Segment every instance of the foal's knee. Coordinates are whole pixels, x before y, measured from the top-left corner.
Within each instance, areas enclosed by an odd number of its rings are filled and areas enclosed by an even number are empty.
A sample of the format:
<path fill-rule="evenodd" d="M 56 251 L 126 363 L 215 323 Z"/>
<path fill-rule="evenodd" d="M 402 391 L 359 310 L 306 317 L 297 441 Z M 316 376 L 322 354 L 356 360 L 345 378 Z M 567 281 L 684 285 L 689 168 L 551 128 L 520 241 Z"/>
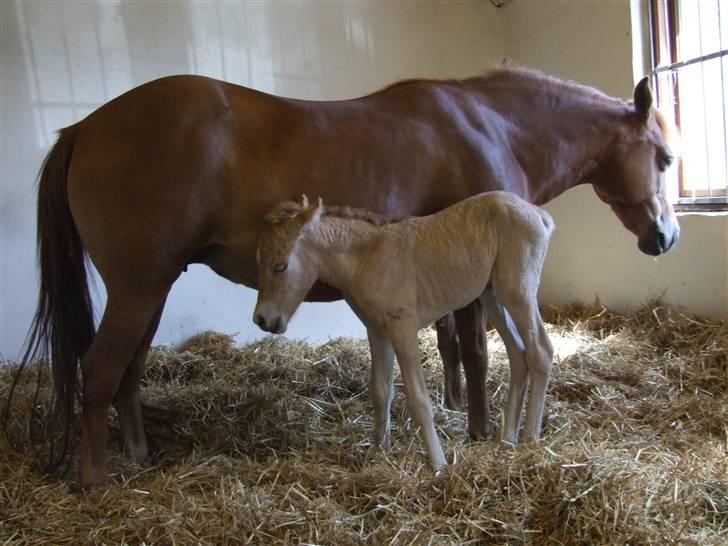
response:
<path fill-rule="evenodd" d="M 408 393 L 407 400 L 407 407 L 410 415 L 422 424 L 423 422 L 427 422 L 433 420 L 433 412 L 431 403 L 429 397 L 426 393 Z"/>

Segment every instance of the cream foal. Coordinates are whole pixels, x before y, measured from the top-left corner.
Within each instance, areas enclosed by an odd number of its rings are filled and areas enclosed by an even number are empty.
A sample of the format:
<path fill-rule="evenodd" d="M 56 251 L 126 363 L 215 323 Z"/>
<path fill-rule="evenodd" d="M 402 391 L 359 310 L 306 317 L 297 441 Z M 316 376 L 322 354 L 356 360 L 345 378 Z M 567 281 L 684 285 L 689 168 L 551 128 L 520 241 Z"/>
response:
<path fill-rule="evenodd" d="M 447 463 L 434 426 L 432 407 L 421 366 L 417 331 L 448 313 L 480 298 L 505 344 L 510 362 L 510 381 L 502 439 L 515 444 L 529 375 L 531 388 L 524 429 L 526 439 L 539 438 L 546 390 L 552 361 L 552 350 L 537 305 L 537 291 L 542 267 L 554 223 L 548 213 L 508 192 L 493 192 L 473 196 L 432 215 L 390 222 L 364 211 L 323 207 L 321 201 L 310 207 L 304 195 L 303 203 L 286 202 L 278 206 L 265 218 L 272 225 L 262 233 L 258 247 L 259 292 L 253 320 L 264 330 L 283 334 L 286 324 L 317 279 L 341 290 L 352 309 L 367 327 L 372 359 L 370 390 L 375 412 L 375 442 L 386 449 L 390 444 L 390 408 L 393 396 L 393 363 L 395 354 L 401 369 L 408 409 L 421 431 L 434 469 Z"/>

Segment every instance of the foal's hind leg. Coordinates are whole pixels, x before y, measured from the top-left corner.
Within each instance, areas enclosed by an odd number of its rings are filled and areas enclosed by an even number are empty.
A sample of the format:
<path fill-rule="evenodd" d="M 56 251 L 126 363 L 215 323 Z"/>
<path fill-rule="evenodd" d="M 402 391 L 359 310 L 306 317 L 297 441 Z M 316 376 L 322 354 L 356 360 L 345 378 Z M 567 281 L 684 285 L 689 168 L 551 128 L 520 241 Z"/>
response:
<path fill-rule="evenodd" d="M 514 444 L 518 443 L 518 430 L 526 391 L 528 384 L 528 371 L 526 362 L 525 349 L 523 342 L 512 319 L 491 288 L 487 288 L 481 297 L 487 313 L 503 341 L 508 355 L 510 372 L 509 389 L 504 414 L 504 424 L 501 433 L 501 440 Z"/>
<path fill-rule="evenodd" d="M 83 375 L 83 405 L 80 480 L 82 486 L 86 487 L 102 483 L 107 478 L 106 461 L 106 448 L 108 429 L 108 411 L 127 367 L 132 360 L 147 332 L 150 323 L 168 291 L 168 286 L 159 287 L 155 290 L 126 289 L 120 290 L 115 286 L 110 286 L 107 304 L 102 321 L 91 345 L 81 363 Z"/>
<path fill-rule="evenodd" d="M 467 306 L 454 312 L 462 356 L 462 360 L 466 378 L 468 418 L 468 429 L 471 439 L 479 439 L 492 438 L 494 431 L 493 427 L 489 420 L 488 397 L 486 386 L 486 381 L 488 361 L 487 352 L 486 319 L 482 304 L 478 299 Z"/>
<path fill-rule="evenodd" d="M 449 409 L 454 410 L 461 409 L 463 402 L 460 369 L 460 364 L 461 358 L 459 340 L 457 334 L 455 319 L 453 313 L 449 314 L 435 322 L 438 342 L 438 349 L 443 363 L 444 379 L 444 400 L 445 406 Z"/>
<path fill-rule="evenodd" d="M 144 369 L 146 360 L 151 343 L 159 325 L 164 306 L 164 299 L 149 323 L 145 334 L 125 371 L 114 400 L 114 405 L 119 415 L 119 419 L 124 445 L 125 452 L 135 461 L 144 461 L 148 455 L 148 448 L 144 429 L 140 395 L 140 384 Z"/>
<path fill-rule="evenodd" d="M 524 439 L 531 440 L 539 438 L 547 388 L 552 364 L 553 350 L 545 330 L 538 308 L 536 293 L 538 285 L 538 279 L 532 280 L 524 280 L 521 286 L 512 278 L 502 282 L 494 284 L 496 291 L 511 316 L 520 336 L 523 341 L 527 368 L 531 382 L 531 386 L 524 428 Z"/>

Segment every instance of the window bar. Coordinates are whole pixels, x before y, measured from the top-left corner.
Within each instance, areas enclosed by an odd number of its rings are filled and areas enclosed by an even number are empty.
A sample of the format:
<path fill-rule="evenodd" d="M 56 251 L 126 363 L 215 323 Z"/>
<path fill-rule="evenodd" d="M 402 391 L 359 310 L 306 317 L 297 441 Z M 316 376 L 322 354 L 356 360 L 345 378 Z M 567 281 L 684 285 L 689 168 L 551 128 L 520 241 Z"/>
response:
<path fill-rule="evenodd" d="M 722 94 L 722 98 L 721 102 L 723 113 L 722 122 L 724 146 L 724 150 L 728 150 L 728 140 L 726 124 L 728 123 L 728 118 L 726 115 L 726 101 L 725 96 L 727 91 L 725 82 L 723 62 L 721 58 L 719 62 L 720 66 L 720 74 Z M 720 0 L 716 0 L 718 7 L 718 25 L 719 47 L 721 50 L 723 47 L 723 42 L 722 29 Z M 724 159 L 724 186 L 723 188 L 726 193 L 726 197 L 728 198 L 728 152 Z"/>
<path fill-rule="evenodd" d="M 707 194 L 709 201 L 712 197 L 711 184 L 711 167 L 708 130 L 706 99 L 704 62 L 700 63 L 701 79 L 701 83 L 703 110 L 703 116 L 704 138 L 706 154 L 705 155 L 706 162 Z M 703 57 L 703 43 L 701 9 L 701 3 L 697 1 L 698 29 L 698 38 L 700 57 Z"/>
<path fill-rule="evenodd" d="M 671 63 L 654 69 L 654 74 L 659 74 L 663 72 L 676 70 L 693 64 L 710 60 L 728 55 L 728 49 L 721 49 L 721 50 L 682 61 Z"/>

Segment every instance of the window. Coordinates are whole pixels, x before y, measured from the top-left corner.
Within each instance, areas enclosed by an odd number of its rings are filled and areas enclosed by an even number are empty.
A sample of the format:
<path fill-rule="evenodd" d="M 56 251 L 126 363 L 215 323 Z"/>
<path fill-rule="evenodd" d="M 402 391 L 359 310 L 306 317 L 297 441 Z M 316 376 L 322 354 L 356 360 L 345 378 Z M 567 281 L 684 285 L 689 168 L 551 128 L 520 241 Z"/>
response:
<path fill-rule="evenodd" d="M 675 202 L 684 209 L 728 209 L 728 0 L 650 0 L 650 15 L 652 31 L 653 79 L 659 108 L 672 116 L 682 135 L 682 160 L 672 174 Z"/>

